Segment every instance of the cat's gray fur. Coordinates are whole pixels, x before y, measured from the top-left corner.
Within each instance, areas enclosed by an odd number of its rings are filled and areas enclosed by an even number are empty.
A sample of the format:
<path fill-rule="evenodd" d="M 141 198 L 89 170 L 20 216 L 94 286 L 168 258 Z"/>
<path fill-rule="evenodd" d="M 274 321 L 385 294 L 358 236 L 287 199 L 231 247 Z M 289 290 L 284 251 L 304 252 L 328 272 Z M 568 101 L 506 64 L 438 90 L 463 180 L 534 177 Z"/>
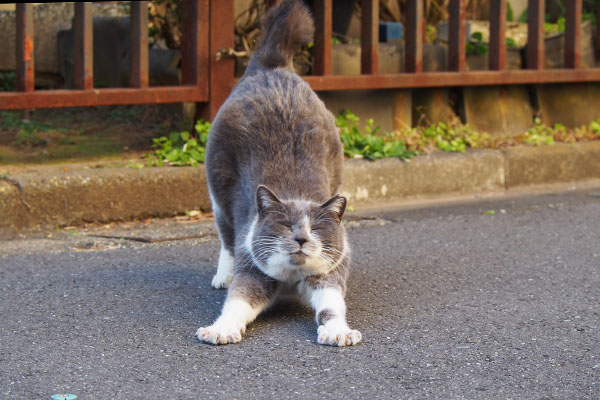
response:
<path fill-rule="evenodd" d="M 294 290 L 316 310 L 319 327 L 318 343 L 343 346 L 361 342 L 360 332 L 349 328 L 345 320 L 344 297 L 350 259 L 350 253 L 341 221 L 347 200 L 336 194 L 342 181 L 343 149 L 333 117 L 306 82 L 293 72 L 292 57 L 299 47 L 311 40 L 314 28 L 311 15 L 300 1 L 285 0 L 268 14 L 263 25 L 263 37 L 245 73 L 219 111 L 212 125 L 206 152 L 206 171 L 212 203 L 222 245 L 218 269 L 212 284 L 218 288 L 230 286 L 221 317 L 212 325 L 198 330 L 197 335 L 203 341 L 215 344 L 235 343 L 240 340 L 246 326 L 286 288 Z"/>

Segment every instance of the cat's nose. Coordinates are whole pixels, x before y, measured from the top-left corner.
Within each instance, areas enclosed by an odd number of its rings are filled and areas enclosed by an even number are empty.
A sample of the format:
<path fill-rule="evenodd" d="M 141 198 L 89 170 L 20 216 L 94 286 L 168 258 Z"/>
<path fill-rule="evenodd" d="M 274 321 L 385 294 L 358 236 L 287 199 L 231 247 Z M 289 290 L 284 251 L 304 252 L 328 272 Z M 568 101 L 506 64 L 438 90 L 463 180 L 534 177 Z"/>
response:
<path fill-rule="evenodd" d="M 294 239 L 300 246 L 301 248 L 302 246 L 306 241 L 307 243 L 307 239 L 303 237 L 297 237 Z"/>

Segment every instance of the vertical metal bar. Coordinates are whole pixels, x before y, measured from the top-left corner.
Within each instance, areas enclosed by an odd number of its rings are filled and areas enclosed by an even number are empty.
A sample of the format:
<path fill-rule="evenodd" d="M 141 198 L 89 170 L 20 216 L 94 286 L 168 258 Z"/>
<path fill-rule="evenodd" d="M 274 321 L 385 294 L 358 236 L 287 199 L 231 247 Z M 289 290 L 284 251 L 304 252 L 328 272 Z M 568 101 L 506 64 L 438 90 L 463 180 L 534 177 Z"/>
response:
<path fill-rule="evenodd" d="M 234 48 L 234 13 L 233 0 L 211 0 L 209 8 L 210 23 L 209 32 L 209 49 L 210 59 L 209 66 L 210 70 L 209 85 L 209 93 L 210 98 L 209 102 L 199 113 L 203 118 L 212 120 L 230 93 L 235 83 L 235 59 L 231 57 L 223 57 L 218 60 L 216 56 L 217 52 L 222 49 Z M 204 2 L 200 0 L 199 5 L 202 6 Z"/>
<path fill-rule="evenodd" d="M 406 51 L 405 66 L 406 72 L 418 73 L 422 72 L 422 62 L 423 56 L 422 52 L 423 42 L 423 0 L 408 0 L 407 3 L 406 26 Z"/>
<path fill-rule="evenodd" d="M 92 3 L 78 2 L 75 5 L 75 14 L 73 27 L 74 35 L 74 85 L 76 89 L 88 90 L 93 88 L 93 32 L 92 9 Z"/>
<path fill-rule="evenodd" d="M 148 86 L 148 20 L 147 1 L 132 1 L 131 4 L 131 54 L 130 77 L 130 86 L 139 88 Z"/>
<path fill-rule="evenodd" d="M 506 44 L 505 40 L 506 22 L 506 0 L 492 0 L 490 4 L 490 43 L 489 66 L 489 70 L 504 70 L 506 67 Z"/>
<path fill-rule="evenodd" d="M 466 20 L 466 12 L 467 0 L 450 0 L 449 7 L 449 41 L 448 66 L 450 71 L 465 71 L 466 67 Z"/>
<path fill-rule="evenodd" d="M 330 75 L 332 66 L 331 61 L 332 37 L 332 0 L 315 1 L 314 8 L 315 27 L 314 46 L 314 75 Z"/>
<path fill-rule="evenodd" d="M 545 60 L 544 31 L 545 1 L 543 0 L 529 0 L 528 5 L 528 39 L 526 53 L 527 69 L 543 69 Z"/>
<path fill-rule="evenodd" d="M 131 1 L 131 55 L 130 78 L 130 86 L 138 88 L 148 87 L 149 77 L 148 52 L 148 1 Z"/>
<path fill-rule="evenodd" d="M 595 51 L 596 53 L 596 59 L 600 59 L 600 0 L 597 4 L 596 17 L 597 17 L 596 22 L 597 20 L 596 39 L 595 41 L 596 45 Z"/>
<path fill-rule="evenodd" d="M 379 0 L 362 0 L 361 33 L 361 74 L 376 74 L 378 71 L 378 53 L 379 31 Z"/>
<path fill-rule="evenodd" d="M 209 81 L 211 57 L 210 56 L 210 0 L 186 0 L 183 4 L 183 33 L 181 47 L 181 80 L 184 85 L 196 85 L 202 92 L 202 97 L 209 97 L 210 88 Z"/>
<path fill-rule="evenodd" d="M 580 36 L 581 32 L 582 10 L 582 0 L 572 0 L 565 3 L 566 7 L 566 16 L 565 39 L 565 47 L 564 62 L 566 68 L 579 68 L 581 63 L 581 43 Z"/>
<path fill-rule="evenodd" d="M 209 91 L 209 69 L 210 57 L 209 53 L 210 17 L 210 0 L 186 0 L 183 4 L 183 14 L 182 56 L 182 83 L 188 85 L 194 85 L 200 87 L 204 90 L 204 95 L 208 95 Z"/>
<path fill-rule="evenodd" d="M 16 65 L 17 91 L 29 92 L 34 90 L 34 31 L 33 8 L 33 4 L 29 3 L 17 3 L 16 8 L 16 31 L 17 35 L 16 52 Z"/>

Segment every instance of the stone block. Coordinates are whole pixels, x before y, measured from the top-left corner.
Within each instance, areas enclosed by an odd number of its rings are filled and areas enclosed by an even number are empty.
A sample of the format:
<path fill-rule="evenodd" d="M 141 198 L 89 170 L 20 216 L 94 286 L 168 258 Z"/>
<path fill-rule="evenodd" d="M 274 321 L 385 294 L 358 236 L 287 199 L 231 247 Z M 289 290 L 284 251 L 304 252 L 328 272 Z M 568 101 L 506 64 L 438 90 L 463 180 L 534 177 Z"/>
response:
<path fill-rule="evenodd" d="M 336 44 L 332 46 L 332 75 L 359 75 L 361 71 L 361 49 L 360 44 L 350 43 L 352 44 Z M 379 64 L 378 73 L 396 73 L 404 71 L 404 52 L 403 45 L 399 43 L 390 44 L 386 43 L 379 43 Z"/>
<path fill-rule="evenodd" d="M 489 70 L 489 54 L 480 55 L 472 54 L 468 54 L 466 57 L 467 70 Z M 506 48 L 506 65 L 507 69 L 512 70 L 521 69 L 523 64 L 521 51 L 517 48 L 511 47 Z"/>
<path fill-rule="evenodd" d="M 23 200 L 31 206 L 27 208 L 20 199 L 16 186 L 0 181 L 0 231 L 17 231 L 24 228 L 62 226 L 87 222 L 102 222 L 152 217 L 165 217 L 183 213 L 190 210 L 207 210 L 211 208 L 206 182 L 204 167 L 181 167 L 174 173 L 171 167 L 146 168 L 139 170 L 124 168 L 86 169 L 76 168 L 66 171 L 59 167 L 46 166 L 38 172 L 22 173 L 17 177 L 23 188 Z"/>
<path fill-rule="evenodd" d="M 564 68 L 565 34 L 566 33 L 562 32 L 557 34 L 549 36 L 545 38 L 545 68 Z M 580 33 L 581 59 L 581 67 L 590 68 L 595 66 L 594 50 L 592 37 L 593 29 L 590 19 L 582 23 Z"/>
<path fill-rule="evenodd" d="M 477 127 L 479 131 L 487 132 L 492 135 L 518 135 L 524 133 L 533 123 L 533 113 L 528 92 L 523 86 L 504 86 L 502 87 L 462 87 L 464 109 L 466 122 Z"/>
<path fill-rule="evenodd" d="M 423 72 L 430 72 L 445 71 L 449 68 L 447 66 L 448 54 L 447 48 L 445 45 L 437 44 L 423 44 Z"/>
<path fill-rule="evenodd" d="M 396 159 L 384 159 L 373 162 L 362 160 L 348 160 L 345 164 L 344 179 L 346 183 L 342 185 L 340 192 L 347 197 L 350 203 L 374 203 L 384 200 L 400 200 L 409 198 L 428 197 L 455 194 L 469 194 L 481 192 L 500 191 L 504 190 L 504 159 L 501 152 L 497 150 L 480 150 L 469 152 L 468 156 L 455 153 L 437 153 L 427 156 L 418 156 L 407 162 Z"/>
<path fill-rule="evenodd" d="M 587 124 L 592 121 L 600 118 L 600 83 L 591 82 L 589 83 L 555 84 L 549 85 L 540 85 L 536 86 L 536 94 L 540 117 L 543 123 L 550 125 L 557 123 L 563 124 L 569 127 L 576 127 Z"/>
<path fill-rule="evenodd" d="M 446 121 L 455 114 L 449 102 L 450 92 L 449 88 L 428 88 L 424 89 L 417 89 L 413 90 L 412 103 L 412 120 L 414 125 L 425 125 L 434 124 L 438 122 Z"/>
<path fill-rule="evenodd" d="M 454 113 L 449 103 L 450 90 L 446 88 L 413 89 L 412 104 L 412 119 L 413 125 L 436 123 L 442 121 L 447 121 Z M 440 44 L 423 44 L 423 72 L 433 72 L 446 71 L 448 56 L 447 46 Z"/>
<path fill-rule="evenodd" d="M 338 115 L 341 110 L 349 109 L 361 119 L 360 126 L 362 127 L 366 123 L 367 119 L 371 118 L 386 131 L 390 131 L 394 129 L 397 122 L 395 122 L 394 106 L 398 90 L 346 90 L 340 91 L 319 92 L 318 95 L 324 102 L 326 106 L 334 115 Z"/>
<path fill-rule="evenodd" d="M 393 130 L 401 130 L 410 129 L 412 126 L 412 91 L 408 90 L 394 90 L 393 109 Z"/>
<path fill-rule="evenodd" d="M 600 178 L 600 141 L 569 144 L 556 144 L 552 146 L 533 147 L 525 146 L 510 148 L 503 150 L 506 161 L 506 187 L 511 188 L 521 186 L 539 184 L 549 184 L 589 180 Z"/>

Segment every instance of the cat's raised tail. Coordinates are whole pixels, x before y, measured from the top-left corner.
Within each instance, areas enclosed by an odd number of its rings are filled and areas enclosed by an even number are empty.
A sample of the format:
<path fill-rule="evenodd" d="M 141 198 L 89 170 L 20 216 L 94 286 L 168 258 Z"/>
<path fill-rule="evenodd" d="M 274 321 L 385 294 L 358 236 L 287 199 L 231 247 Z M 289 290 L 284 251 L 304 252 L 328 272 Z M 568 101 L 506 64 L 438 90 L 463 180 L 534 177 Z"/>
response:
<path fill-rule="evenodd" d="M 296 51 L 303 45 L 308 43 L 313 39 L 314 29 L 313 19 L 309 11 L 301 0 L 283 0 L 278 6 L 273 8 L 266 16 L 263 22 L 262 33 L 262 37 L 254 56 L 254 61 L 263 67 L 268 69 L 280 67 L 287 68 L 293 71 L 293 57 Z"/>

